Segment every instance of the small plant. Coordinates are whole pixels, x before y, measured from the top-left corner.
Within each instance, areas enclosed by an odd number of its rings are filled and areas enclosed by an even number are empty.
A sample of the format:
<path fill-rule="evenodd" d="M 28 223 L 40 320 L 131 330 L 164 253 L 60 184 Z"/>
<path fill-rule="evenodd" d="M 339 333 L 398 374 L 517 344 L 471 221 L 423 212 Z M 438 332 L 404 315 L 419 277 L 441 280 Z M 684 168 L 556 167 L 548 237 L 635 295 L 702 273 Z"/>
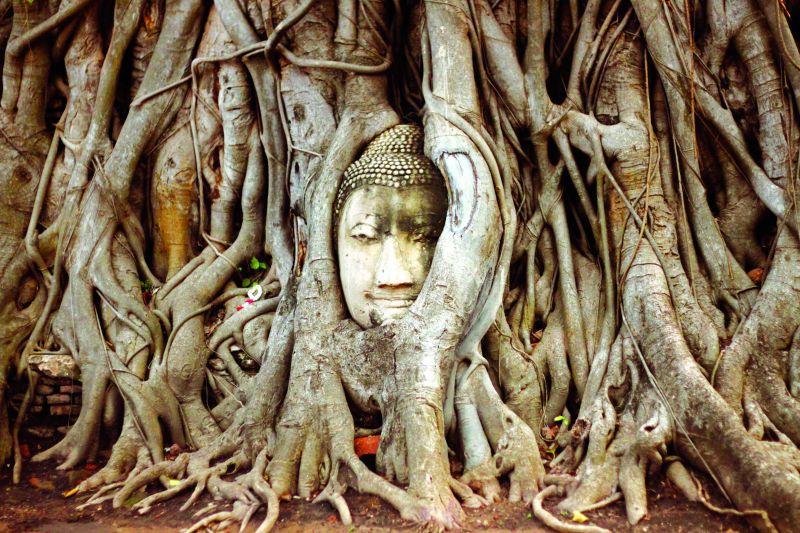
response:
<path fill-rule="evenodd" d="M 253 256 L 245 267 L 238 267 L 239 275 L 243 276 L 240 283 L 241 287 L 246 288 L 250 287 L 256 283 L 254 279 L 258 274 L 267 270 L 267 264 L 254 256 Z"/>
<path fill-rule="evenodd" d="M 251 257 L 249 265 L 250 265 L 251 270 L 256 270 L 254 271 L 262 270 L 266 270 L 267 266 L 265 262 L 262 261 L 255 257 Z"/>
<path fill-rule="evenodd" d="M 140 287 L 142 292 L 146 292 L 148 293 L 152 292 L 153 287 L 152 282 L 148 279 L 143 279 L 145 280 L 140 280 Z"/>

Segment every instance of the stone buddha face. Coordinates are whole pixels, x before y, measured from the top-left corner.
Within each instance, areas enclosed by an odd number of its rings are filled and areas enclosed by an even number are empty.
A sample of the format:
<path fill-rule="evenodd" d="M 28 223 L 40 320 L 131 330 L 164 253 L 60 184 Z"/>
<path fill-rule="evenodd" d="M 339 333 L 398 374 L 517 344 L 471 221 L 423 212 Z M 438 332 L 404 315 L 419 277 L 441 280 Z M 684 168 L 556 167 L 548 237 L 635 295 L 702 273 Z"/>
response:
<path fill-rule="evenodd" d="M 337 216 L 336 235 L 341 282 L 347 306 L 351 316 L 361 327 L 368 328 L 381 324 L 386 320 L 400 318 L 414 302 L 422 287 L 429 271 L 437 240 L 444 223 L 447 206 L 447 196 L 441 176 L 431 162 L 422 155 L 421 132 L 415 126 L 401 125 L 384 132 L 367 149 L 361 159 L 349 168 L 337 200 Z"/>

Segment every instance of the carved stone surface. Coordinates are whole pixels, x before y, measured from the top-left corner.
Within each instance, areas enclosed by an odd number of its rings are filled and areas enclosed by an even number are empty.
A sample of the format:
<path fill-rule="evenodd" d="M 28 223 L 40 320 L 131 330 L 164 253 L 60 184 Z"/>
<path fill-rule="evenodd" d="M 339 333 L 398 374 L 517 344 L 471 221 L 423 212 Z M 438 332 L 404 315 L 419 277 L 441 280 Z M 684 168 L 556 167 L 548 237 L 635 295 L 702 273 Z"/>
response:
<path fill-rule="evenodd" d="M 352 318 L 364 328 L 376 326 L 386 320 L 400 318 L 414 302 L 426 279 L 435 250 L 436 242 L 443 226 L 447 207 L 447 197 L 443 178 L 431 161 L 424 156 L 422 149 L 422 132 L 417 126 L 405 124 L 389 129 L 369 144 L 362 156 L 347 169 L 337 196 L 337 222 L 336 233 L 341 282 L 347 306 Z"/>

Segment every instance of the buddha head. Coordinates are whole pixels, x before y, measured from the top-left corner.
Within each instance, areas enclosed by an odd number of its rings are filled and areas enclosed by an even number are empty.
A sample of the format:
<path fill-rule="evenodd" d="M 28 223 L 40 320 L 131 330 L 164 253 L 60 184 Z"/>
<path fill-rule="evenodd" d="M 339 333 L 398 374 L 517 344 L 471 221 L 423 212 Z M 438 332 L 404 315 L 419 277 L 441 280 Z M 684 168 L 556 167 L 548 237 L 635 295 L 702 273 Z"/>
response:
<path fill-rule="evenodd" d="M 336 236 L 340 276 L 345 299 L 351 317 L 363 328 L 375 327 L 388 319 L 399 319 L 414 302 L 428 274 L 438 238 L 443 227 L 447 208 L 447 193 L 442 175 L 423 152 L 423 133 L 416 125 L 405 124 L 396 126 L 382 133 L 369 144 L 359 159 L 347 168 L 335 202 Z"/>

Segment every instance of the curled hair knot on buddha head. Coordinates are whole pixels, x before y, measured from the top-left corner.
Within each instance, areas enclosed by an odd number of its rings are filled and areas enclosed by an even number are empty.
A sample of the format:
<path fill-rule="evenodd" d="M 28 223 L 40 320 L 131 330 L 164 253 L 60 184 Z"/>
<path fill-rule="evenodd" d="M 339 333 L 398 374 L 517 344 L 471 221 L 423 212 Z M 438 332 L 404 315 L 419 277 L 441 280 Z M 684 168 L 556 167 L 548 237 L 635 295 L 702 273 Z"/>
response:
<path fill-rule="evenodd" d="M 334 205 L 335 220 L 338 219 L 345 202 L 352 192 L 363 186 L 376 185 L 398 188 L 420 185 L 431 185 L 445 188 L 444 178 L 432 161 L 424 155 L 422 129 L 414 124 L 401 124 L 386 130 L 370 142 L 360 157 L 346 169 Z"/>

